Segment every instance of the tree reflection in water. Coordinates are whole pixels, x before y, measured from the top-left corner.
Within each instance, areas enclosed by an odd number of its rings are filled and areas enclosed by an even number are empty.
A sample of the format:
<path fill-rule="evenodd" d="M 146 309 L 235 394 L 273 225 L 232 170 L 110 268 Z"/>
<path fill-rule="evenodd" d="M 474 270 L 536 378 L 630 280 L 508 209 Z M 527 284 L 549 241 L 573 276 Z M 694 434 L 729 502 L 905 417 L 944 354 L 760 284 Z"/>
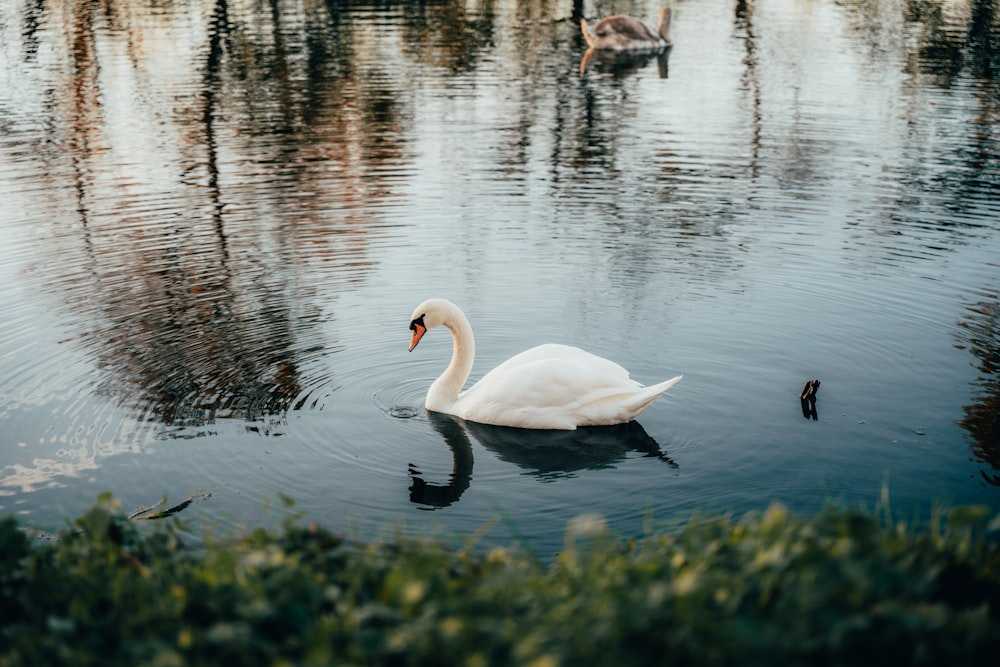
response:
<path fill-rule="evenodd" d="M 68 174 L 75 185 L 73 202 L 52 200 L 50 219 L 56 224 L 74 209 L 78 224 L 57 226 L 46 250 L 46 291 L 63 294 L 76 330 L 74 345 L 91 352 L 101 370 L 96 390 L 149 419 L 174 427 L 200 426 L 225 417 L 272 424 L 288 410 L 316 400 L 317 387 L 302 377 L 302 364 L 321 355 L 326 345 L 316 327 L 326 318 L 316 298 L 317 289 L 301 278 L 312 272 L 323 289 L 322 303 L 336 297 L 336 285 L 361 282 L 372 265 L 367 258 L 368 245 L 385 227 L 372 209 L 395 198 L 395 172 L 408 158 L 398 95 L 383 79 L 353 72 L 351 51 L 364 45 L 350 38 L 340 2 L 302 8 L 192 1 L 169 6 L 137 1 L 91 3 L 65 0 L 42 10 L 29 2 L 24 19 L 25 58 L 32 58 L 54 23 L 69 37 L 65 56 L 72 66 L 52 72 L 59 82 L 46 104 L 46 135 L 40 138 L 39 152 L 50 191 L 60 194 Z M 196 50 L 176 53 L 172 40 L 191 40 L 202 16 L 205 41 Z M 126 81 L 136 93 L 123 100 L 114 88 Z M 288 193 L 308 193 L 320 196 L 291 198 Z"/>
<path fill-rule="evenodd" d="M 978 303 L 968 306 L 965 319 L 959 323 L 961 329 L 959 346 L 968 349 L 979 361 L 980 376 L 975 387 L 976 402 L 964 407 L 964 417 L 959 423 L 972 438 L 971 448 L 976 459 L 988 465 L 992 472 L 981 471 L 982 478 L 990 485 L 1000 486 L 1000 296 L 994 293 Z"/>

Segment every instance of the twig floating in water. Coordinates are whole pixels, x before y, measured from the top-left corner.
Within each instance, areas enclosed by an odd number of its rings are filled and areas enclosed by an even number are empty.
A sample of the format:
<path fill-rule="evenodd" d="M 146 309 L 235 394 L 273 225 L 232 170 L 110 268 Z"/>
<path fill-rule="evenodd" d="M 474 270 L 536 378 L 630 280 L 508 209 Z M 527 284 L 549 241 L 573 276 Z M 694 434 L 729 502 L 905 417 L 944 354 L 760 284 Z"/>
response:
<path fill-rule="evenodd" d="M 821 382 L 817 379 L 808 379 L 805 384 L 799 397 L 804 400 L 810 400 L 814 402 Z"/>
<path fill-rule="evenodd" d="M 149 520 L 166 518 L 181 511 L 197 500 L 202 500 L 211 497 L 211 493 L 205 492 L 194 494 L 189 496 L 179 503 L 164 510 L 156 511 L 166 503 L 166 498 L 161 499 L 161 501 L 153 506 L 140 508 L 132 513 L 127 517 L 131 520 Z"/>
<path fill-rule="evenodd" d="M 820 380 L 816 379 L 810 379 L 806 381 L 800 394 L 800 399 L 803 416 L 807 419 L 818 420 L 818 414 L 816 406 L 816 397 L 820 384 Z"/>

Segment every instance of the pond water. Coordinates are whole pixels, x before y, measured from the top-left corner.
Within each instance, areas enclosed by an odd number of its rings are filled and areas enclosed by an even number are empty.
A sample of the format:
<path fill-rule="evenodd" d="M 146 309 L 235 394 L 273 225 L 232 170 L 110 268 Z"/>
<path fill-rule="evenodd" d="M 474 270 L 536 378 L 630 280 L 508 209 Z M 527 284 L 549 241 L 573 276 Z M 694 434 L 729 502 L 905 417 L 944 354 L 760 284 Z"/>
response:
<path fill-rule="evenodd" d="M 482 528 L 486 544 L 519 540 L 542 553 L 558 551 L 570 518 L 595 512 L 628 536 L 703 511 L 757 511 L 776 501 L 809 513 L 829 501 L 871 508 L 885 492 L 901 516 L 919 515 L 937 504 L 981 503 L 1000 511 L 1000 22 L 995 2 L 928 0 L 675 0 L 670 51 L 626 60 L 598 56 L 580 68 L 586 49 L 570 1 L 398 2 L 187 0 L 3 0 L 0 14 L 0 511 L 52 529 L 110 490 L 126 510 L 193 499 L 181 516 L 236 528 L 275 520 L 275 500 L 286 494 L 309 519 L 367 536 L 391 527 L 469 535 Z M 546 341 L 575 344 L 619 362 L 644 384 L 683 374 L 682 380 L 629 426 L 555 434 L 467 425 L 423 411 L 423 394 L 449 361 L 451 337 L 434 330 L 408 354 L 411 310 L 431 296 L 450 298 L 465 310 L 478 336 L 473 380 L 515 352 Z M 618 12 L 653 18 L 656 2 L 587 2 L 581 8 L 589 19 Z M 807 379 L 820 378 L 815 414 L 804 412 L 798 393 Z"/>

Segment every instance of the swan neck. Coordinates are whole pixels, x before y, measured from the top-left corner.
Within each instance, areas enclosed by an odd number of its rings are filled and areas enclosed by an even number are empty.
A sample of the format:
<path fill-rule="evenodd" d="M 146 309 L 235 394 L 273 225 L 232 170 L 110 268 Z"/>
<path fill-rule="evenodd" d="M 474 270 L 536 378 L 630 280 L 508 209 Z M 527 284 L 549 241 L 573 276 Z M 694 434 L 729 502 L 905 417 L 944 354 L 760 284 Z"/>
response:
<path fill-rule="evenodd" d="M 427 409 L 444 412 L 443 408 L 455 402 L 471 372 L 475 356 L 475 344 L 471 326 L 464 314 L 456 309 L 445 319 L 444 324 L 451 333 L 453 341 L 452 359 L 444 372 L 432 385 L 427 396 Z"/>

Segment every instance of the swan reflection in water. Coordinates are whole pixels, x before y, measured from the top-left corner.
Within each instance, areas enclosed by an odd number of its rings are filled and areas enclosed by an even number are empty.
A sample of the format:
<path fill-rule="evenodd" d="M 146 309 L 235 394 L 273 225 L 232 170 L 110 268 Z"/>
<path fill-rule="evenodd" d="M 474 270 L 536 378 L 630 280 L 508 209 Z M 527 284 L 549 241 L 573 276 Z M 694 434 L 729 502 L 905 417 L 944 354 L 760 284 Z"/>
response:
<path fill-rule="evenodd" d="M 500 459 L 515 464 L 546 482 L 569 476 L 575 471 L 611 468 L 625 459 L 629 452 L 637 451 L 650 458 L 656 458 L 675 469 L 679 466 L 663 453 L 657 442 L 635 421 L 612 426 L 582 427 L 572 431 L 539 430 L 487 425 L 463 420 L 445 414 L 427 411 L 430 423 L 443 438 L 452 453 L 453 465 L 448 481 L 442 485 L 426 481 L 416 465 L 410 464 L 410 501 L 429 509 L 446 507 L 459 500 L 471 483 L 474 457 L 469 435 Z"/>
<path fill-rule="evenodd" d="M 591 67 L 599 72 L 609 74 L 618 78 L 628 76 L 647 66 L 652 60 L 656 59 L 660 79 L 668 79 L 668 64 L 669 56 L 672 47 L 668 46 L 659 50 L 633 51 L 618 51 L 590 48 L 586 51 L 580 62 L 580 77 L 585 76 L 587 69 Z"/>

